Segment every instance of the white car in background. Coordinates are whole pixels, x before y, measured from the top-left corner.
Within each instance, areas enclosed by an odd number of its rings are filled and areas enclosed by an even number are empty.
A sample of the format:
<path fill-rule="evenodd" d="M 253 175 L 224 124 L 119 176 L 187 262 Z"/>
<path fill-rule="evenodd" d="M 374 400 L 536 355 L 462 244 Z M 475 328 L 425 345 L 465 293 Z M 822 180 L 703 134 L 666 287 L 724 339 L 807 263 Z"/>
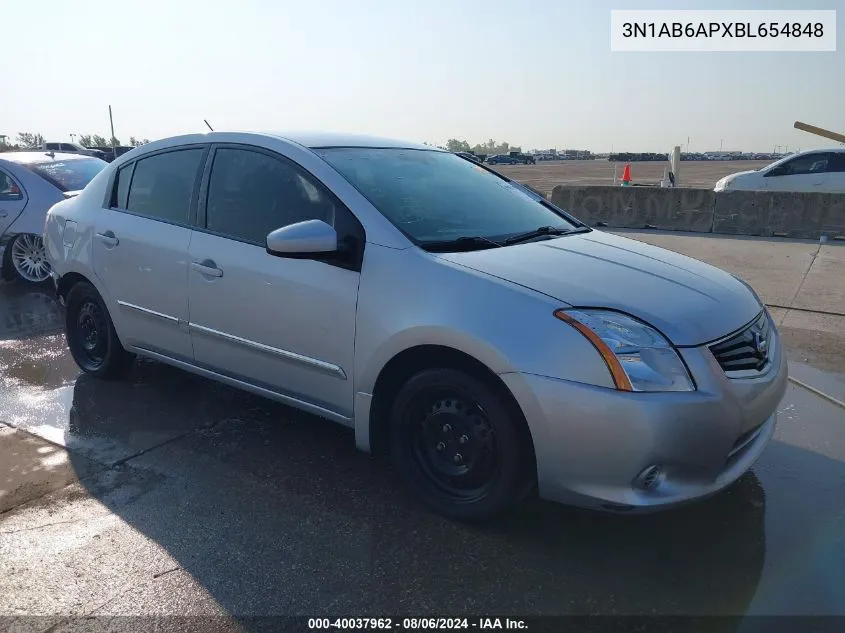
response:
<path fill-rule="evenodd" d="M 104 159 L 106 154 L 103 151 L 95 149 L 87 148 L 77 143 L 61 142 L 44 142 L 41 147 L 44 151 L 68 153 L 72 153 Z"/>
<path fill-rule="evenodd" d="M 55 203 L 77 195 L 108 163 L 97 158 L 74 153 L 64 153 L 32 151 L 0 152 L 0 278 L 9 279 L 17 278 L 30 283 L 41 283 L 50 278 L 50 266 L 45 254 L 42 236 L 47 211 Z"/>
<path fill-rule="evenodd" d="M 714 187 L 714 191 L 719 192 L 741 190 L 755 190 L 827 193 L 845 193 L 845 149 L 834 148 L 823 150 L 810 150 L 790 155 L 758 170 L 739 172 L 720 179 Z"/>

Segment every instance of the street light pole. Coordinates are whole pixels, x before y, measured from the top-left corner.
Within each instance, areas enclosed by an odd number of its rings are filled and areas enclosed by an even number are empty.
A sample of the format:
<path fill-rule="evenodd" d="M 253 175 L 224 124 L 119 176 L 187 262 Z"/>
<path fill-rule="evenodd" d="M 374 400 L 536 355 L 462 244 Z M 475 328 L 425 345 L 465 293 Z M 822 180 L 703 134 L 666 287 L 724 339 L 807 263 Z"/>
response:
<path fill-rule="evenodd" d="M 111 105 L 108 106 L 109 112 L 110 123 L 111 133 L 111 139 L 110 143 L 112 147 L 112 153 L 113 159 L 117 157 L 116 150 L 115 138 L 113 122 L 112 111 Z"/>

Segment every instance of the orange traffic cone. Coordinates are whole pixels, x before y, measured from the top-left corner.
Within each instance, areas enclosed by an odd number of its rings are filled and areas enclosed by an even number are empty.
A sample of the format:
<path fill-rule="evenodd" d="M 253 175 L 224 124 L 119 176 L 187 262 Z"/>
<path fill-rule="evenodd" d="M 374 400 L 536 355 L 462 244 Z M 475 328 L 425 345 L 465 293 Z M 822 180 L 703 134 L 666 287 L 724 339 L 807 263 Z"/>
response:
<path fill-rule="evenodd" d="M 630 186 L 632 180 L 631 175 L 630 164 L 626 164 L 623 171 L 621 186 Z"/>

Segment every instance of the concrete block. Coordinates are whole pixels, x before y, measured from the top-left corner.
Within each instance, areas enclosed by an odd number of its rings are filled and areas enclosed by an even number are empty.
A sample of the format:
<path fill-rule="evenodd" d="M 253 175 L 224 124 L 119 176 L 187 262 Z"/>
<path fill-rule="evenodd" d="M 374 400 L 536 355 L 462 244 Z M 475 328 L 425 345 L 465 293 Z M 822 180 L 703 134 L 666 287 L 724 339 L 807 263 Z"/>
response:
<path fill-rule="evenodd" d="M 648 228 L 700 232 L 709 232 L 712 226 L 715 195 L 711 190 L 678 188 L 590 186 L 582 187 L 557 186 L 553 189 L 551 199 L 554 204 L 569 211 L 586 223 L 594 226 L 602 222 L 610 227 L 623 228 Z"/>
<path fill-rule="evenodd" d="M 756 192 L 736 191 L 716 194 L 713 228 L 714 233 L 817 239 L 825 231 L 830 239 L 845 236 L 845 194 L 826 194 L 760 191 Z"/>

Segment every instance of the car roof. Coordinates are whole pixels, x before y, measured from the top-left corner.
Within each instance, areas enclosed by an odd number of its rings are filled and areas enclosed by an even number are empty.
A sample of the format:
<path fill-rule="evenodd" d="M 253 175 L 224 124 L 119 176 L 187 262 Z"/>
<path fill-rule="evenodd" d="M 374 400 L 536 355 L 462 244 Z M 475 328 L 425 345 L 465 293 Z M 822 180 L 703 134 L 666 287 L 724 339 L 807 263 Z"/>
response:
<path fill-rule="evenodd" d="M 788 155 L 787 158 L 793 158 L 799 156 L 816 153 L 827 153 L 831 152 L 836 153 L 841 153 L 845 152 L 845 147 L 833 147 L 829 148 L 820 148 L 805 150 L 798 152 L 793 153 Z"/>
<path fill-rule="evenodd" d="M 403 148 L 437 151 L 445 151 L 425 144 L 382 137 L 339 133 L 315 132 L 304 132 L 300 131 L 284 132 L 250 131 L 246 130 L 217 130 L 212 132 L 181 135 L 160 139 L 142 147 L 143 149 L 154 150 L 177 146 L 181 144 L 208 142 L 234 142 L 239 135 L 243 135 L 245 140 L 254 140 L 258 137 L 274 138 L 297 144 L 310 149 L 337 147 Z"/>
<path fill-rule="evenodd" d="M 424 149 L 436 150 L 437 148 L 418 143 L 390 138 L 375 136 L 340 133 L 316 132 L 267 132 L 268 136 L 276 136 L 312 149 L 332 147 L 358 147 Z"/>
<path fill-rule="evenodd" d="M 6 152 L 0 153 L 0 160 L 5 160 L 21 164 L 29 164 L 49 162 L 51 160 L 79 160 L 90 159 L 91 157 L 74 153 L 67 153 L 39 150 L 32 151 L 24 151 Z"/>

